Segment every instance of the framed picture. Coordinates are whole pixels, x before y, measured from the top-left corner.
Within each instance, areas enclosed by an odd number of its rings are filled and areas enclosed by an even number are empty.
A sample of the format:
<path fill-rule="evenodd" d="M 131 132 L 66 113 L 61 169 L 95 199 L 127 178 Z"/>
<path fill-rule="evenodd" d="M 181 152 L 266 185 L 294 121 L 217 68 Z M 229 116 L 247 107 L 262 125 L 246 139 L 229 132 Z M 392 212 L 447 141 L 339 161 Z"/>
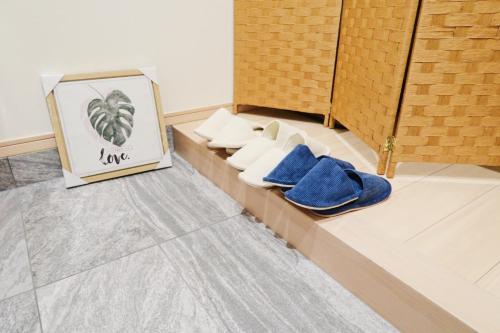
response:
<path fill-rule="evenodd" d="M 155 68 L 141 68 L 143 69 L 100 73 L 68 75 L 42 75 L 42 80 L 67 187 L 71 187 L 145 171 L 168 167 L 172 165 L 165 128 L 157 78 Z"/>

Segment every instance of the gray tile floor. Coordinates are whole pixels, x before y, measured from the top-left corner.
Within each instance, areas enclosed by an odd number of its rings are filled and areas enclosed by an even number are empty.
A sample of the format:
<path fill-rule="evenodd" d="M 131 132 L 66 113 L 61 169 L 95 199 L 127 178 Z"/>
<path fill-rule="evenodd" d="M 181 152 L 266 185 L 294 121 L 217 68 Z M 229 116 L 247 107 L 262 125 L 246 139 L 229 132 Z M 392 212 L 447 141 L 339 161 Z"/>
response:
<path fill-rule="evenodd" d="M 394 328 L 299 253 L 274 236 L 270 230 L 242 212 L 242 207 L 194 170 L 188 163 L 175 155 L 173 168 L 66 190 L 62 179 L 58 178 L 0 192 L 0 332 L 299 332 L 393 332 Z"/>

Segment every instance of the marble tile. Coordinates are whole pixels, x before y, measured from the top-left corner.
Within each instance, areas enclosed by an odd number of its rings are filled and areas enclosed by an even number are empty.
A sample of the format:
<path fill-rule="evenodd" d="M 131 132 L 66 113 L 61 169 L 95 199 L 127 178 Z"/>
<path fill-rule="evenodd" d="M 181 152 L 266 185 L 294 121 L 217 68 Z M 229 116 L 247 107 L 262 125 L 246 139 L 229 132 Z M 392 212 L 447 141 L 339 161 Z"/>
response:
<path fill-rule="evenodd" d="M 27 193 L 24 197 L 24 219 L 28 248 L 35 286 L 41 286 L 104 263 L 124 256 L 155 244 L 138 215 L 134 213 L 125 199 L 120 193 L 119 179 L 71 189 L 66 189 L 62 178 L 28 186 Z"/>
<path fill-rule="evenodd" d="M 173 168 L 159 170 L 129 177 L 123 179 L 123 190 L 130 205 L 145 222 L 154 236 L 159 241 L 163 241 L 220 221 L 240 213 L 243 209 L 239 204 L 196 171 L 184 160 L 177 155 L 173 153 Z"/>
<path fill-rule="evenodd" d="M 15 332 L 18 333 L 34 333 L 41 332 L 40 326 L 34 293 L 33 291 L 29 291 L 1 301 L 0 302 L 0 332 L 5 333 Z"/>
<path fill-rule="evenodd" d="M 18 205 L 21 199 L 22 193 L 22 189 L 14 189 L 6 191 L 0 193 L 0 300 L 15 295 L 33 288 L 27 253 L 21 213 Z"/>
<path fill-rule="evenodd" d="M 170 151 L 173 152 L 175 151 L 175 144 L 174 140 L 173 127 L 170 125 L 166 127 L 167 137 Z"/>
<path fill-rule="evenodd" d="M 65 279 L 37 290 L 42 325 L 45 332 L 209 332 L 226 331 L 225 327 L 217 326 L 200 303 L 194 296 L 159 248 L 154 247 L 139 252 L 113 262 Z"/>
<path fill-rule="evenodd" d="M 9 157 L 9 160 L 15 180 L 17 185 L 20 186 L 47 180 L 59 177 L 62 177 L 62 171 L 59 156 L 56 149 L 52 149 L 39 152 Z"/>
<path fill-rule="evenodd" d="M 298 251 L 287 248 L 284 242 L 274 237 L 270 231 L 262 224 L 253 222 L 247 217 L 241 215 L 213 226 L 165 243 L 161 245 L 199 300 L 206 304 L 211 317 L 222 321 L 232 331 L 260 332 L 264 331 L 281 332 L 393 332 L 394 328 L 303 256 Z"/>
<path fill-rule="evenodd" d="M 1 191 L 16 187 L 15 182 L 8 160 L 6 158 L 2 158 L 1 160 L 0 158 L 0 191 Z"/>

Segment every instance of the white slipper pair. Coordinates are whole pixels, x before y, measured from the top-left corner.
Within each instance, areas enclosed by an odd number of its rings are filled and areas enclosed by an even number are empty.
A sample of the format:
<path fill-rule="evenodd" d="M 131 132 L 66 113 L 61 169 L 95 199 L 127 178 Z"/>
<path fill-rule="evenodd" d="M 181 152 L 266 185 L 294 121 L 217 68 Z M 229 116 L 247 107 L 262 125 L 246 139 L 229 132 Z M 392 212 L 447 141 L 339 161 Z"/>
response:
<path fill-rule="evenodd" d="M 261 136 L 252 139 L 249 143 L 229 157 L 227 159 L 228 164 L 237 169 L 243 171 L 248 167 L 267 151 L 274 147 L 280 147 L 284 146 L 291 135 L 301 132 L 300 130 L 285 123 L 275 120 L 265 126 Z"/>
<path fill-rule="evenodd" d="M 208 147 L 213 148 L 220 148 L 237 149 L 243 147 L 250 141 L 259 135 L 257 129 L 262 129 L 262 126 L 237 116 L 228 111 L 227 109 L 221 108 L 213 114 L 197 128 L 193 131 L 198 135 L 208 140 Z"/>
<path fill-rule="evenodd" d="M 274 185 L 270 183 L 264 182 L 263 178 L 269 174 L 297 145 L 302 144 L 308 145 L 315 156 L 327 155 L 331 152 L 328 147 L 315 140 L 308 138 L 305 132 L 279 121 L 273 121 L 265 127 L 261 137 L 255 138 L 232 156 L 227 159 L 228 163 L 237 169 L 244 171 L 239 174 L 239 178 L 248 185 L 267 188 Z"/>

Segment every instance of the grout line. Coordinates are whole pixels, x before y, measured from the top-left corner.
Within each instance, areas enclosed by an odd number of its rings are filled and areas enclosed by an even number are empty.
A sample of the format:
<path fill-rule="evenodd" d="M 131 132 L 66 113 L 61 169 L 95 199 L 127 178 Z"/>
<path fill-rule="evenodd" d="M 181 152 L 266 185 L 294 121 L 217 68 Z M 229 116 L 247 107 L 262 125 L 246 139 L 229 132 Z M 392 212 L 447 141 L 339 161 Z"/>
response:
<path fill-rule="evenodd" d="M 470 200 L 469 202 L 457 209 L 451 212 L 445 216 L 435 222 L 404 241 L 403 241 L 402 245 L 417 237 L 431 228 L 445 220 L 456 213 L 466 208 L 484 196 L 491 192 L 497 188 L 497 186 L 494 186 L 489 189 Z"/>
<path fill-rule="evenodd" d="M 37 310 L 38 320 L 40 327 L 41 333 L 43 333 L 44 332 L 40 310 L 37 293 L 36 290 L 34 282 L 32 266 L 31 262 L 29 249 L 28 245 L 27 234 L 25 224 L 25 219 L 23 210 L 22 209 L 20 213 L 21 219 L 20 223 L 21 222 L 23 230 L 25 246 L 26 250 L 27 261 L 28 261 L 30 277 L 32 282 L 32 290 L 34 295 L 36 308 Z"/>
<path fill-rule="evenodd" d="M 476 280 L 472 283 L 476 284 L 480 282 L 480 280 L 482 280 L 486 275 L 492 271 L 498 266 L 500 266 L 500 261 L 499 261 L 495 264 L 482 275 Z"/>
<path fill-rule="evenodd" d="M 153 237 L 155 241 L 159 246 L 166 243 L 171 241 L 191 234 L 202 230 L 207 228 L 211 228 L 211 227 L 227 221 L 235 217 L 242 215 L 242 212 L 236 214 L 235 215 L 229 216 L 219 221 L 210 224 L 204 225 L 192 230 L 165 240 L 159 241 L 158 241 Z"/>
<path fill-rule="evenodd" d="M 12 168 L 9 157 L 6 157 L 5 160 L 7 161 L 7 165 L 11 176 L 13 181 L 14 181 L 14 187 L 9 189 L 14 189 L 20 187 L 17 185 L 17 181 L 12 170 Z"/>
<path fill-rule="evenodd" d="M 9 296 L 4 298 L 0 299 L 0 303 L 4 302 L 21 295 L 25 293 L 31 292 L 33 291 L 34 293 L 34 288 L 30 288 L 32 289 L 25 290 Z"/>
<path fill-rule="evenodd" d="M 179 277 L 188 289 L 194 298 L 196 299 L 196 294 L 193 289 L 187 282 L 182 274 L 181 274 L 177 265 L 173 264 L 168 256 L 168 254 L 163 250 L 161 246 L 159 246 L 160 250 L 164 255 L 166 259 L 170 262 L 174 270 L 175 270 Z M 226 328 L 227 332 L 231 332 L 230 328 L 227 326 L 226 322 L 223 318 L 218 309 L 212 301 L 211 297 L 207 297 L 207 298 L 212 305 L 214 310 L 218 313 L 220 321 L 224 326 Z M 207 313 L 209 316 L 211 311 L 207 308 L 203 302 L 199 301 L 199 303 Z"/>
<path fill-rule="evenodd" d="M 240 214 L 229 217 L 222 220 L 213 224 L 207 225 L 191 231 L 182 235 L 177 236 L 168 240 L 161 242 L 157 242 L 157 245 L 162 253 L 163 253 L 165 257 L 171 264 L 173 268 L 195 299 L 197 294 L 186 280 L 182 274 L 179 267 L 173 263 L 171 259 L 161 245 L 173 240 L 187 236 L 191 234 L 203 230 L 201 229 L 210 228 L 223 222 L 227 221 L 232 218 L 241 215 L 241 212 Z M 212 301 L 212 300 L 209 296 L 208 299 L 211 304 L 213 308 L 219 315 L 220 322 L 224 325 L 228 332 L 231 332 L 230 328 L 227 325 L 225 321 L 221 315 L 216 305 Z M 201 301 L 199 302 L 208 315 L 210 314 L 210 310 Z"/>
<path fill-rule="evenodd" d="M 43 285 L 35 286 L 33 278 L 33 273 L 31 267 L 31 262 L 29 252 L 27 253 L 31 276 L 33 289 L 32 290 L 35 296 L 36 305 L 39 319 L 39 323 L 41 328 L 42 333 L 43 333 L 43 329 L 42 324 L 36 291 L 47 286 L 60 282 L 64 280 L 80 274 L 85 273 L 114 262 L 125 258 L 135 254 L 152 248 L 157 247 L 166 255 L 165 251 L 161 247 L 160 245 L 172 240 L 182 237 L 201 230 L 205 228 L 209 228 L 215 225 L 219 224 L 237 216 L 241 215 L 241 213 L 231 216 L 227 217 L 222 220 L 209 225 L 206 225 L 181 235 L 179 235 L 168 240 L 159 242 L 154 237 L 150 236 L 153 240 L 154 244 L 119 257 L 89 268 L 64 277 L 60 279 L 52 281 Z M 23 228 L 25 239 L 25 245 L 28 249 L 27 242 L 26 233 L 24 223 L 24 216 L 23 219 Z M 187 283 L 181 275 L 184 282 L 193 294 L 193 296 L 195 295 Z M 6 299 L 19 295 L 20 293 L 7 298 Z"/>
<path fill-rule="evenodd" d="M 149 237 L 153 239 L 153 240 L 158 246 L 164 243 L 178 238 L 211 226 L 225 221 L 234 217 L 238 216 L 242 214 L 242 212 L 238 212 L 225 217 L 219 221 L 215 221 L 186 232 L 174 236 L 170 238 L 159 241 L 157 238 L 154 228 L 147 224 L 141 216 L 134 212 L 137 216 L 140 224 L 145 227 Z M 206 178 L 205 176 L 201 174 L 188 162 L 176 153 L 174 152 L 171 154 L 176 155 L 182 159 L 182 161 L 186 163 L 190 169 L 188 171 L 192 177 L 196 173 L 203 178 L 209 181 L 221 191 L 223 191 L 210 181 L 210 179 Z M 125 194 L 124 196 L 125 201 L 127 201 Z M 127 191 L 127 189 L 124 190 Z"/>
<path fill-rule="evenodd" d="M 206 225 L 200 227 L 183 234 L 175 236 L 167 240 L 159 241 L 152 235 L 151 231 L 147 227 L 148 236 L 152 239 L 154 244 L 145 247 L 134 251 L 124 255 L 110 260 L 94 266 L 61 278 L 39 286 L 35 286 L 34 282 L 32 277 L 33 290 L 39 289 L 44 287 L 61 281 L 79 274 L 84 273 L 105 265 L 119 260 L 142 251 L 145 250 L 150 249 L 156 246 L 159 246 L 164 243 L 187 235 L 193 233 L 202 229 L 207 228 L 226 221 L 237 216 L 241 215 L 241 212 L 227 217 L 219 221 Z M 24 221 L 23 224 L 23 228 L 25 235 L 25 242 L 27 248 L 27 240 L 26 233 L 24 229 Z M 30 265 L 30 272 L 31 270 L 31 263 L 29 253 L 28 254 L 28 261 Z M 139 218 L 140 222 L 144 225 L 146 225 L 142 218 Z"/>
<path fill-rule="evenodd" d="M 35 287 L 35 289 L 40 289 L 50 285 L 64 280 L 77 275 L 91 271 L 105 265 L 109 264 L 140 252 L 143 251 L 153 248 L 157 246 L 156 242 L 153 244 L 148 246 L 134 251 L 119 257 L 110 260 L 94 266 L 75 273 L 69 275 L 42 285 Z"/>
<path fill-rule="evenodd" d="M 428 174 L 422 176 L 402 186 L 394 192 L 397 192 L 407 187 L 415 184 L 425 180 L 425 179 L 442 171 L 450 167 L 451 167 L 451 165 L 447 165 L 443 167 Z"/>

